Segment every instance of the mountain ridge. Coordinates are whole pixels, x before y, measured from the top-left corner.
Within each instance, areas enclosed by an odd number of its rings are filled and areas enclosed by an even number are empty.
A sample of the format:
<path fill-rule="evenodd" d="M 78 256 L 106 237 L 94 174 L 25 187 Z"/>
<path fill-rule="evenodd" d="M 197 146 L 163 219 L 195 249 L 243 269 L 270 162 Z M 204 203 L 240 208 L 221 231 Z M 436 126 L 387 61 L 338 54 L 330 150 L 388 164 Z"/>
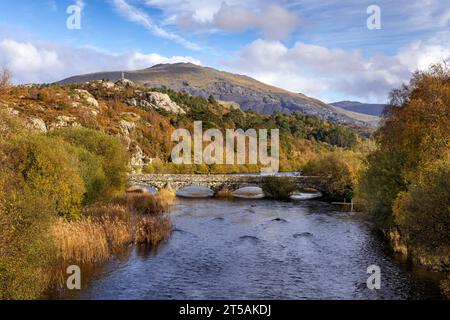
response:
<path fill-rule="evenodd" d="M 352 101 L 344 100 L 346 101 L 333 102 L 335 103 L 330 103 L 330 105 L 347 110 L 351 112 L 355 112 L 368 115 L 373 116 L 381 117 L 385 108 L 388 105 L 384 104 L 365 103 L 357 101 Z"/>
<path fill-rule="evenodd" d="M 157 88 L 164 87 L 180 92 L 184 91 L 192 95 L 207 98 L 212 95 L 218 100 L 237 103 L 244 110 L 251 110 L 263 114 L 272 114 L 277 112 L 292 113 L 296 112 L 309 115 L 314 115 L 324 120 L 355 125 L 370 125 L 370 124 L 342 113 L 337 109 L 319 100 L 300 93 L 295 93 L 273 86 L 269 85 L 245 75 L 231 73 L 189 63 L 176 63 L 174 64 L 158 64 L 146 69 L 127 71 L 98 72 L 70 77 L 62 80 L 58 83 L 76 83 L 107 79 L 114 81 L 120 80 L 123 73 L 125 78 L 140 86 Z"/>

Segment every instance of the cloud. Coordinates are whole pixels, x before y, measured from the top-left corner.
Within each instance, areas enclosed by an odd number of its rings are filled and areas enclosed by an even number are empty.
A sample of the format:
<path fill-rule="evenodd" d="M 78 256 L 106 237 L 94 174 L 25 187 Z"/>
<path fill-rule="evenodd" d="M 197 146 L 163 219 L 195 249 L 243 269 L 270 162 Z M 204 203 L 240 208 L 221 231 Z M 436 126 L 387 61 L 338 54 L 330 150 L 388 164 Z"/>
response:
<path fill-rule="evenodd" d="M 156 24 L 146 13 L 131 5 L 127 1 L 123 0 L 110 0 L 117 12 L 118 12 L 123 16 L 130 21 L 138 24 L 142 26 L 150 32 L 155 35 L 159 37 L 171 40 L 191 50 L 200 50 L 201 48 L 196 44 L 174 33 L 167 31 Z"/>
<path fill-rule="evenodd" d="M 400 49 L 395 55 L 389 56 L 382 54 L 376 54 L 365 58 L 360 50 L 329 49 L 325 47 L 297 42 L 290 48 L 278 41 L 270 41 L 259 39 L 251 43 L 238 52 L 233 58 L 225 63 L 229 71 L 242 73 L 252 76 L 261 81 L 296 92 L 301 92 L 309 95 L 327 100 L 331 97 L 350 98 L 350 97 L 372 102 L 385 102 L 390 91 L 394 88 L 409 80 L 411 73 L 418 69 L 426 69 L 430 64 L 444 61 L 450 57 L 450 43 L 442 41 L 446 37 L 444 36 L 423 42 L 416 42 Z"/>
<path fill-rule="evenodd" d="M 221 31 L 234 32 L 241 32 L 251 29 L 256 29 L 266 38 L 276 40 L 282 40 L 287 38 L 292 33 L 299 22 L 298 16 L 282 6 L 278 4 L 269 4 L 265 3 L 255 4 L 254 1 L 233 1 L 221 2 L 219 6 L 216 1 L 212 1 L 206 9 L 199 10 L 192 5 L 200 1 L 188 1 L 176 8 L 171 7 L 175 5 L 174 1 L 163 4 L 158 0 L 148 0 L 147 4 L 161 7 L 167 10 L 170 15 L 169 22 L 174 23 L 183 29 L 188 30 L 193 30 L 201 32 Z"/>
<path fill-rule="evenodd" d="M 198 64 L 202 63 L 194 58 L 181 56 L 165 57 L 155 53 L 146 54 L 138 52 L 129 52 L 122 54 L 118 54 L 110 53 L 98 50 L 92 47 L 80 48 L 72 48 L 49 44 L 25 42 L 21 42 L 9 39 L 0 40 L 0 66 L 6 66 L 14 73 L 14 83 L 43 83 L 54 82 L 73 75 L 102 71 L 125 70 L 133 70 L 147 68 L 156 64 L 165 63 L 188 62 Z"/>

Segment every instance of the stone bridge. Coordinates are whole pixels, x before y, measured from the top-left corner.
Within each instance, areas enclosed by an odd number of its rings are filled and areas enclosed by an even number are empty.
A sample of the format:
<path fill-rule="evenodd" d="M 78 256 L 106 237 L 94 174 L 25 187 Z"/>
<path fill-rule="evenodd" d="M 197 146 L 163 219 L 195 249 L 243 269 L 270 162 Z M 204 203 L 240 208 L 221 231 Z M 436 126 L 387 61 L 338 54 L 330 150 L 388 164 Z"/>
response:
<path fill-rule="evenodd" d="M 250 186 L 261 187 L 265 176 L 246 174 L 197 174 L 136 174 L 130 176 L 129 180 L 132 185 L 141 184 L 150 186 L 158 190 L 165 188 L 170 188 L 175 191 L 191 185 L 208 187 L 216 193 L 220 191 L 229 191 L 231 192 L 241 188 Z M 320 181 L 318 177 L 302 176 L 292 176 L 291 178 L 297 183 L 299 190 L 308 188 L 312 188 L 320 191 Z"/>

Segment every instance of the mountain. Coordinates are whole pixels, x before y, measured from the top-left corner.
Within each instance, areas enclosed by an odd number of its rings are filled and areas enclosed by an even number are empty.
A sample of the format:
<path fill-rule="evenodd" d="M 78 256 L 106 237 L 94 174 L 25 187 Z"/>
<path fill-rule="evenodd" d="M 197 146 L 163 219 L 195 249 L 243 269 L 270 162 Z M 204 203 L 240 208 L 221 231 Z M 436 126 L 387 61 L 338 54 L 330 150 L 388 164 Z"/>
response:
<path fill-rule="evenodd" d="M 381 117 L 382 114 L 386 106 L 385 104 L 372 104 L 364 103 L 353 101 L 341 101 L 339 102 L 331 103 L 331 105 L 339 108 L 347 110 L 353 112 L 374 116 Z"/>
<path fill-rule="evenodd" d="M 371 126 L 378 126 L 379 122 L 381 121 L 381 117 L 368 114 L 351 111 L 350 110 L 339 107 L 333 105 L 329 105 L 337 112 L 345 115 L 357 121 L 359 121 L 367 124 Z"/>
<path fill-rule="evenodd" d="M 196 65 L 189 63 L 179 63 L 175 64 L 161 64 L 142 70 L 124 72 L 124 77 L 138 85 L 149 87 L 166 87 L 179 92 L 184 91 L 192 95 L 207 98 L 211 95 L 218 100 L 237 103 L 242 110 L 251 110 L 263 114 L 272 114 L 278 111 L 289 113 L 298 112 L 304 114 L 315 115 L 322 119 L 336 122 L 361 125 L 368 124 L 341 112 L 335 108 L 321 101 L 299 93 L 295 93 L 265 84 L 247 76 L 234 74 Z M 122 70 L 112 72 L 102 72 L 76 76 L 65 79 L 59 83 L 78 83 L 106 79 L 116 81 L 122 78 Z"/>

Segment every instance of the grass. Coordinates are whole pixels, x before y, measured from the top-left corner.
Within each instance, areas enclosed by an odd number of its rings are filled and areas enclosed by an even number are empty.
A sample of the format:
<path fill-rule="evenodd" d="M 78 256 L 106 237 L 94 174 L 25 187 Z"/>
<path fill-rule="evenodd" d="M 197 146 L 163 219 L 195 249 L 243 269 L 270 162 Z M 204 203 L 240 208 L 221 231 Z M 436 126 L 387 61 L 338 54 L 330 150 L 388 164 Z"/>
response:
<path fill-rule="evenodd" d="M 155 245 L 162 241 L 167 239 L 172 229 L 172 225 L 171 221 L 168 217 L 140 216 L 138 218 L 135 230 L 135 244 L 144 244 Z"/>
<path fill-rule="evenodd" d="M 169 210 L 170 202 L 173 198 L 171 192 L 164 192 L 157 196 L 149 194 L 130 194 L 114 199 L 113 203 L 88 207 L 84 210 L 82 219 L 69 221 L 62 218 L 58 219 L 53 225 L 50 232 L 55 246 L 56 256 L 58 262 L 53 273 L 53 281 L 55 285 L 63 285 L 65 268 L 71 264 L 91 266 L 106 261 L 113 255 L 119 253 L 133 244 L 143 244 L 156 245 L 169 237 L 172 229 L 171 218 L 164 214 Z"/>

